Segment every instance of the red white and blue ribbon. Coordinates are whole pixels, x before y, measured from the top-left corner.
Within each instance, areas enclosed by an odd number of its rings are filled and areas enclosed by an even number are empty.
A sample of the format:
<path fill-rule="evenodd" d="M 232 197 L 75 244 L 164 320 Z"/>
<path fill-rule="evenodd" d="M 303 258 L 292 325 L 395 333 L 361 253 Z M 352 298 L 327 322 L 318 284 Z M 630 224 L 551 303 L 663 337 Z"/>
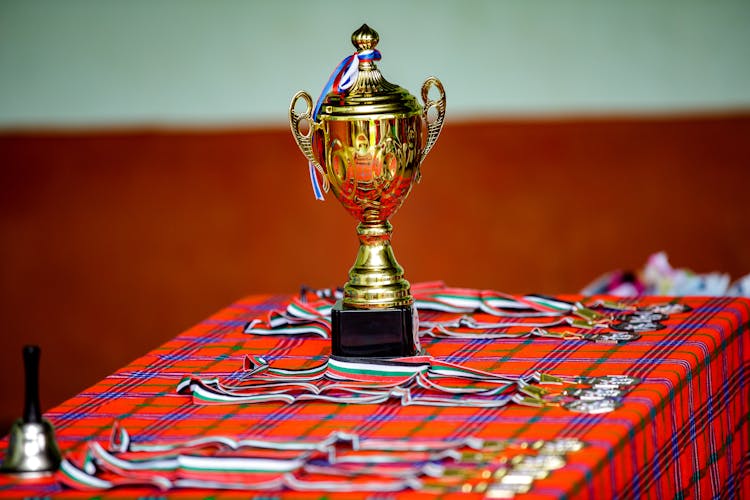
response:
<path fill-rule="evenodd" d="M 375 49 L 368 49 L 353 54 L 343 59 L 331 74 L 320 95 L 316 102 L 312 116 L 313 121 L 317 121 L 322 104 L 328 94 L 333 92 L 344 97 L 356 81 L 359 73 L 359 65 L 360 61 L 372 61 L 381 60 L 381 53 Z M 309 166 L 310 177 L 314 193 L 316 199 L 320 200 L 324 200 L 323 192 L 320 186 L 317 171 L 311 162 Z"/>
<path fill-rule="evenodd" d="M 348 56 L 342 60 L 330 76 L 321 93 L 316 103 L 312 116 L 314 120 L 317 120 L 322 104 L 328 94 L 334 92 L 342 96 L 347 94 L 349 90 L 355 83 L 359 73 L 359 65 L 360 61 L 376 61 L 381 59 L 381 55 L 379 51 L 375 49 L 367 49 Z"/>

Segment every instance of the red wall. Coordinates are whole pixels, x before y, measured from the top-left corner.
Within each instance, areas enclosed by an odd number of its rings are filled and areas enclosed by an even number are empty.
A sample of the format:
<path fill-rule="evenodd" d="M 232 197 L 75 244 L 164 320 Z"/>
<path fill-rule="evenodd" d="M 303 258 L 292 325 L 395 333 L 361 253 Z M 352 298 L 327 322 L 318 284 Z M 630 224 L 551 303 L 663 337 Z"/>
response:
<path fill-rule="evenodd" d="M 242 295 L 261 292 L 294 292 L 300 284 L 335 286 L 343 283 L 356 251 L 355 223 L 331 196 L 325 204 L 312 199 L 305 161 L 286 129 L 226 131 L 149 131 L 0 134 L 0 311 L 2 323 L 0 431 L 22 410 L 20 346 L 33 342 L 42 345 L 42 396 L 45 409 L 63 400 Z M 731 116 L 545 121 L 496 121 L 448 124 L 423 167 L 423 180 L 394 219 L 394 248 L 411 281 L 443 279 L 451 284 L 516 292 L 574 292 L 602 272 L 617 268 L 637 269 L 652 251 L 667 250 L 674 264 L 702 271 L 723 270 L 737 277 L 750 271 L 750 210 L 746 207 L 750 180 L 750 113 Z"/>

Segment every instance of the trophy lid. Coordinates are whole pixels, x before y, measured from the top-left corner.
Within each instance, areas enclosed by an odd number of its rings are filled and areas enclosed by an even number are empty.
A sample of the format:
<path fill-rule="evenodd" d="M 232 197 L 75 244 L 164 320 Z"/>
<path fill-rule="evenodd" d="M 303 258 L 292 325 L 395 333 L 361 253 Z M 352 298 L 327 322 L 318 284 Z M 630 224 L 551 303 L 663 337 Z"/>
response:
<path fill-rule="evenodd" d="M 412 115 L 421 112 L 422 108 L 415 97 L 405 89 L 389 82 L 382 76 L 374 61 L 380 59 L 380 54 L 375 48 L 380 39 L 378 33 L 367 25 L 363 25 L 351 35 L 351 40 L 357 51 L 351 63 L 358 65 L 356 78 L 349 88 L 343 91 L 335 88 L 325 96 L 320 109 L 320 115 L 335 119 L 347 119 L 345 117 L 377 114 L 400 115 Z"/>

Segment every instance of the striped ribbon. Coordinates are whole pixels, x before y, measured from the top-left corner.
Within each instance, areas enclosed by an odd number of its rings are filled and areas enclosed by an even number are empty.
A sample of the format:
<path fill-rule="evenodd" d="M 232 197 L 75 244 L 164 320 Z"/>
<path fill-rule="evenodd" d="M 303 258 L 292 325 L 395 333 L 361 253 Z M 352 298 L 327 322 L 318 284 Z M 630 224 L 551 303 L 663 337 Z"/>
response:
<path fill-rule="evenodd" d="M 359 72 L 359 63 L 362 61 L 374 61 L 382 59 L 379 51 L 375 49 L 367 49 L 353 54 L 343 59 L 331 74 L 316 102 L 312 116 L 313 121 L 317 121 L 323 101 L 328 94 L 333 92 L 341 96 L 346 95 L 357 79 Z M 309 162 L 309 168 L 310 176 L 315 198 L 319 200 L 324 200 L 324 196 L 320 184 L 317 171 L 313 164 Z"/>
<path fill-rule="evenodd" d="M 495 317 L 514 318 L 548 317 L 565 316 L 576 317 L 579 321 L 570 320 L 571 325 L 583 327 L 592 327 L 600 323 L 605 323 L 610 319 L 606 315 L 589 308 L 578 302 L 573 302 L 538 294 L 531 294 L 523 296 L 515 296 L 496 291 L 445 287 L 438 283 L 412 287 L 416 305 L 420 309 L 452 313 L 484 313 Z"/>
<path fill-rule="evenodd" d="M 532 294 L 518 297 L 496 291 L 456 288 L 450 288 L 438 281 L 412 285 L 412 292 L 417 310 L 451 313 L 461 315 L 437 322 L 420 321 L 420 335 L 438 338 L 519 338 L 531 336 L 545 336 L 551 338 L 596 340 L 594 336 L 586 336 L 574 332 L 552 333 L 545 329 L 561 326 L 590 331 L 608 327 L 613 320 L 612 311 L 620 312 L 631 308 L 614 303 L 598 301 L 593 305 L 608 312 L 599 312 L 578 302 L 572 302 L 542 295 Z M 297 335 L 310 334 L 325 338 L 330 338 L 331 325 L 330 316 L 333 305 L 337 296 L 329 290 L 319 292 L 305 288 L 300 297 L 292 299 L 284 311 L 271 311 L 265 317 L 257 318 L 247 323 L 244 333 L 258 335 Z M 480 322 L 471 317 L 475 313 L 482 313 L 498 318 L 496 322 Z M 523 333 L 491 332 L 486 330 L 498 330 L 513 327 L 522 327 L 532 329 Z"/>
<path fill-rule="evenodd" d="M 339 358 L 333 356 L 323 363 L 304 369 L 287 369 L 272 367 L 261 357 L 246 357 L 240 382 L 224 383 L 217 378 L 184 377 L 177 385 L 178 393 L 192 396 L 197 404 L 232 404 L 274 401 L 289 403 L 312 400 L 354 404 L 377 404 L 392 399 L 400 401 L 402 405 L 415 405 L 463 407 L 500 407 L 512 400 L 518 378 L 479 370 L 425 356 L 418 356 L 388 360 Z M 465 396 L 457 399 L 455 395 Z"/>
<path fill-rule="evenodd" d="M 258 450 L 271 450 L 277 452 L 318 452 L 325 453 L 331 461 L 336 461 L 332 456 L 332 450 L 350 449 L 357 451 L 399 451 L 422 452 L 438 452 L 466 447 L 477 450 L 490 446 L 494 449 L 513 448 L 515 441 L 489 441 L 474 437 L 470 437 L 448 440 L 429 440 L 411 441 L 374 438 L 361 439 L 356 433 L 335 431 L 319 441 L 295 440 L 291 441 L 262 439 L 246 439 L 238 440 L 225 436 L 209 436 L 183 441 L 159 443 L 145 443 L 133 441 L 128 431 L 119 421 L 114 421 L 107 450 L 113 453 L 133 453 L 148 454 L 152 457 L 157 454 L 191 453 L 205 448 L 212 449 L 239 450 L 243 448 L 250 448 Z"/>
<path fill-rule="evenodd" d="M 497 408 L 513 403 L 537 407 L 574 405 L 582 397 L 598 401 L 606 400 L 606 404 L 597 404 L 596 412 L 612 411 L 620 406 L 623 397 L 638 381 L 634 381 L 626 389 L 621 382 L 614 393 L 584 391 L 598 387 L 589 381 L 570 377 L 563 378 L 537 372 L 524 376 L 514 376 L 489 372 L 441 360 L 428 356 L 417 356 L 393 359 L 363 358 L 359 359 L 330 357 L 327 361 L 310 367 L 295 369 L 273 367 L 263 358 L 246 356 L 240 374 L 229 382 L 223 382 L 217 377 L 205 378 L 187 375 L 179 382 L 176 389 L 179 394 L 190 395 L 196 404 L 245 404 L 275 401 L 289 404 L 305 401 L 321 401 L 342 404 L 380 404 L 392 399 L 404 406 L 412 405 L 458 407 Z M 619 380 L 614 374 L 610 379 Z"/>
<path fill-rule="evenodd" d="M 311 334 L 326 338 L 330 337 L 331 326 L 330 317 L 334 301 L 323 298 L 309 302 L 305 299 L 299 298 L 292 298 L 285 311 L 272 310 L 263 317 L 254 319 L 245 326 L 245 333 L 257 335 L 290 335 Z"/>
<path fill-rule="evenodd" d="M 316 103 L 313 114 L 313 119 L 317 120 L 323 102 L 325 98 L 329 93 L 334 92 L 342 96 L 347 94 L 349 89 L 354 85 L 359 73 L 359 63 L 362 61 L 374 61 L 381 60 L 381 53 L 374 48 L 355 53 L 344 58 L 334 70 L 331 74 L 320 95 Z"/>
<path fill-rule="evenodd" d="M 245 491 L 280 490 L 331 492 L 396 492 L 410 489 L 438 493 L 466 490 L 467 480 L 477 483 L 477 478 L 522 476 L 526 485 L 564 466 L 569 453 L 580 451 L 585 445 L 576 439 L 560 438 L 549 440 L 485 440 L 474 437 L 454 440 L 407 441 L 403 440 L 361 439 L 355 434 L 336 432 L 319 441 L 236 440 L 227 436 L 208 436 L 192 440 L 164 443 L 134 443 L 125 429 L 116 421 L 108 449 L 94 441 L 88 442 L 82 460 L 77 460 L 69 455 L 64 458 L 57 478 L 64 484 L 76 490 L 99 491 L 125 486 L 147 486 L 166 491 L 178 488 L 202 488 Z M 502 483 L 493 486 L 510 494 L 515 489 L 510 485 L 503 487 Z M 486 482 L 480 489 L 485 490 L 489 486 Z"/>

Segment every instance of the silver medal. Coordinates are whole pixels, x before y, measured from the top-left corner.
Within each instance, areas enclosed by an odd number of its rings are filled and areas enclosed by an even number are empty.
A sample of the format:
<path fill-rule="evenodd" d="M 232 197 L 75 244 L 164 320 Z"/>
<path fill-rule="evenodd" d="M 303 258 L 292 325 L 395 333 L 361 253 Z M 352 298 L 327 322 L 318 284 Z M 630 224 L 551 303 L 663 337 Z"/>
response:
<path fill-rule="evenodd" d="M 556 439 L 545 443 L 543 447 L 541 448 L 540 453 L 551 454 L 563 454 L 580 451 L 584 446 L 583 442 L 575 438 L 558 438 Z"/>
<path fill-rule="evenodd" d="M 583 334 L 583 339 L 591 341 L 601 344 L 611 344 L 616 345 L 623 344 L 637 340 L 642 337 L 639 333 L 630 331 L 616 331 L 614 332 L 592 333 Z"/>
<path fill-rule="evenodd" d="M 656 331 L 664 329 L 665 325 L 657 321 L 655 322 L 634 322 L 625 321 L 611 325 L 612 330 L 626 332 L 645 332 Z"/>
<path fill-rule="evenodd" d="M 639 378 L 626 375 L 605 375 L 607 376 L 587 377 L 579 377 L 575 379 L 575 383 L 591 385 L 591 387 L 604 389 L 613 388 L 620 388 L 637 385 L 641 381 Z"/>
<path fill-rule="evenodd" d="M 679 314 L 691 311 L 692 309 L 691 307 L 685 304 L 675 303 L 667 303 L 663 304 L 656 304 L 644 307 L 643 310 L 645 310 L 666 315 Z"/>
<path fill-rule="evenodd" d="M 627 391 L 619 388 L 605 387 L 594 387 L 590 388 L 585 388 L 569 389 L 564 392 L 565 395 L 585 401 L 594 401 L 613 398 L 621 398 Z"/>
<path fill-rule="evenodd" d="M 604 399 L 602 400 L 589 401 L 575 400 L 564 403 L 563 406 L 570 411 L 589 414 L 599 414 L 608 413 L 618 408 L 622 404 L 620 400 L 608 399 Z"/>

